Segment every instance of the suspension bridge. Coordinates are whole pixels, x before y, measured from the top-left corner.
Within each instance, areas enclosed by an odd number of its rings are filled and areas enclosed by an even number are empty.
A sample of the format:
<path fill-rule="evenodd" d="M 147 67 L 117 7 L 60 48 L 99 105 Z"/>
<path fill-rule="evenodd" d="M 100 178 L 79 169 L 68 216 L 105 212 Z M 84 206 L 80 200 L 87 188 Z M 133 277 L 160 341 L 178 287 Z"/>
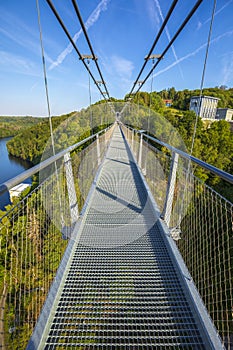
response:
<path fill-rule="evenodd" d="M 2 305 L 1 334 L 2 348 L 53 349 L 67 348 L 84 349 L 151 349 L 155 348 L 200 349 L 232 349 L 232 204 L 190 174 L 185 174 L 186 195 L 191 197 L 189 204 L 190 209 L 182 218 L 180 238 L 171 226 L 171 222 L 176 220 L 174 189 L 181 174 L 175 162 L 176 157 L 190 157 L 183 152 L 173 148 L 175 156 L 165 159 L 161 152 L 149 143 L 148 136 L 137 130 L 130 129 L 121 124 L 115 123 L 110 128 L 90 137 L 46 160 L 40 164 L 40 171 L 61 159 L 57 172 L 50 176 L 1 218 L 1 234 L 4 239 L 1 243 L 5 258 L 5 272 Z M 77 179 L 81 185 L 83 179 L 74 176 L 70 153 L 90 139 L 94 141 L 78 155 L 83 160 L 85 171 L 84 178 L 93 173 L 93 179 L 85 189 L 88 197 L 79 216 L 77 212 L 77 199 L 73 193 Z M 48 219 L 48 214 L 58 211 L 57 185 L 58 177 L 62 206 L 70 208 L 65 221 L 67 226 L 58 228 L 56 216 Z M 7 182 L 0 188 L 9 188 L 38 171 L 39 167 L 35 166 L 14 179 Z M 231 175 L 212 167 L 212 171 L 232 182 Z M 170 169 L 170 174 L 161 179 L 158 175 L 160 168 Z M 165 185 L 167 194 L 162 202 L 158 191 Z"/>
<path fill-rule="evenodd" d="M 233 349 L 233 239 L 232 228 L 233 204 L 205 184 L 195 176 L 192 167 L 200 167 L 230 184 L 233 184 L 233 176 L 197 158 L 183 150 L 175 132 L 153 116 L 150 110 L 148 114 L 128 101 L 118 106 L 109 100 L 109 93 L 76 2 L 72 2 L 90 50 L 90 56 L 81 54 L 51 0 L 46 0 L 84 66 L 106 102 L 98 110 L 101 128 L 97 133 L 93 132 L 94 109 L 90 105 L 89 136 L 76 143 L 56 152 L 51 121 L 39 7 L 37 0 L 38 18 L 51 136 L 50 154 L 37 165 L 0 185 L 0 193 L 8 191 L 29 177 L 36 176 L 36 184 L 13 205 L 1 214 L 0 225 L 1 243 L 0 247 L 1 259 L 0 281 L 1 295 L 0 329 L 2 349 L 120 349 Z M 128 96 L 130 99 L 137 84 L 139 91 L 201 4 L 202 0 L 196 2 L 160 56 L 152 53 L 178 2 L 174 0 L 147 56 L 140 72 Z M 153 136 L 152 129 L 158 125 L 177 142 L 177 147 Z M 149 59 L 153 59 L 153 67 L 144 80 L 139 80 Z M 101 81 L 96 80 L 86 60 L 94 60 Z M 210 37 L 216 2 L 215 1 L 206 54 L 207 59 Z M 132 128 L 132 120 L 137 121 L 138 127 Z M 201 89 L 202 93 L 205 70 L 204 66 Z M 195 139 L 194 129 L 192 148 Z"/>
<path fill-rule="evenodd" d="M 179 346 L 183 347 L 192 346 L 200 348 L 210 347 L 215 348 L 220 346 L 220 342 L 212 345 L 206 333 L 206 340 L 202 333 L 201 324 L 206 325 L 206 321 L 195 315 L 195 307 L 189 299 L 185 278 L 190 278 L 182 274 L 174 260 L 162 229 L 158 223 L 158 213 L 148 196 L 148 192 L 120 129 L 116 127 L 107 153 L 84 215 L 82 225 L 73 238 L 72 249 L 60 282 L 60 287 L 56 289 L 56 304 L 50 304 L 49 311 L 45 309 L 46 316 L 42 316 L 37 328 L 41 329 L 42 323 L 46 332 L 40 334 L 36 331 L 27 348 L 51 348 L 62 345 L 94 348 L 135 348 Z M 50 302 L 54 299 L 54 287 L 51 291 L 52 295 Z"/>

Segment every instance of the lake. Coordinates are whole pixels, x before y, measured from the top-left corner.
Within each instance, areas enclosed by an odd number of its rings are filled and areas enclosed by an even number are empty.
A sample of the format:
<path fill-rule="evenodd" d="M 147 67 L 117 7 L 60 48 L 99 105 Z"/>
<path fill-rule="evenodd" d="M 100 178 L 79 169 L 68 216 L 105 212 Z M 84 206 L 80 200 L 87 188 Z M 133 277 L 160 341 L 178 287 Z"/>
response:
<path fill-rule="evenodd" d="M 11 138 L 3 138 L 1 139 L 0 140 L 0 184 L 12 178 L 21 173 L 25 170 L 29 168 L 30 168 L 30 164 L 27 162 L 11 156 L 8 153 L 7 149 L 6 144 Z M 4 194 L 0 195 L 0 209 L 3 210 L 6 205 L 10 203 L 10 199 L 9 194 L 10 193 L 6 192 Z M 28 180 L 24 180 L 24 183 L 31 183 L 31 179 L 26 179 Z"/>

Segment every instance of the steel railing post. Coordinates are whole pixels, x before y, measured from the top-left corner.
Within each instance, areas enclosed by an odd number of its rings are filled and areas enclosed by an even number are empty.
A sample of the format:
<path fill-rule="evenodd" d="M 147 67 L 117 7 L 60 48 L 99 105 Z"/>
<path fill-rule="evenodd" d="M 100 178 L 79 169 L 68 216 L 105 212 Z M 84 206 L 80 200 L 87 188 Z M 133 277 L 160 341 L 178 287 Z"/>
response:
<path fill-rule="evenodd" d="M 134 130 L 132 128 L 132 142 L 131 140 L 132 146 L 132 150 L 133 152 L 134 142 Z"/>
<path fill-rule="evenodd" d="M 66 180 L 68 193 L 69 202 L 71 219 L 71 223 L 73 226 L 78 219 L 79 213 L 78 209 L 78 205 L 75 188 L 74 181 L 72 166 L 72 160 L 71 162 L 70 152 L 67 152 L 64 156 L 64 163 L 66 176 Z"/>
<path fill-rule="evenodd" d="M 139 155 L 138 160 L 138 164 L 141 169 L 142 161 L 142 152 L 143 138 L 143 134 L 141 134 L 140 139 Z"/>
<path fill-rule="evenodd" d="M 100 165 L 100 145 L 99 140 L 99 136 L 97 133 L 96 137 L 97 149 L 97 157 L 98 165 Z"/>
<path fill-rule="evenodd" d="M 172 209 L 174 197 L 174 195 L 176 180 L 177 169 L 179 156 L 176 152 L 173 152 L 172 154 L 172 158 L 170 167 L 170 171 L 169 175 L 167 188 L 166 195 L 165 203 L 164 208 L 162 215 L 168 227 L 169 227 Z"/>

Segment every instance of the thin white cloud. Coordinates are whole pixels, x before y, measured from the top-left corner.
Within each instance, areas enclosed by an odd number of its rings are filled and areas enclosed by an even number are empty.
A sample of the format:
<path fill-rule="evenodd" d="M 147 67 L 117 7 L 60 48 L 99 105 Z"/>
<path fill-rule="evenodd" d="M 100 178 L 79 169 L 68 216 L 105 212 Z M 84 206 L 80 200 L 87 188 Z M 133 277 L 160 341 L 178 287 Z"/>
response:
<path fill-rule="evenodd" d="M 4 30 L 6 29 L 0 28 L 0 33 L 4 35 L 6 37 L 11 40 L 18 45 L 24 48 L 28 51 L 30 51 L 38 56 L 41 56 L 41 53 L 39 43 L 39 39 L 35 40 L 35 36 L 31 38 L 24 33 L 22 34 L 21 35 L 19 31 L 13 31 L 15 32 Z M 50 63 L 54 61 L 45 53 L 45 55 L 46 61 L 50 62 Z"/>
<path fill-rule="evenodd" d="M 35 66 L 33 62 L 20 56 L 1 50 L 0 52 L 1 70 L 5 70 L 9 71 L 28 75 L 36 76 L 38 75 L 35 71 Z"/>
<path fill-rule="evenodd" d="M 33 26 L 29 26 L 23 21 L 21 17 L 5 10 L 2 7 L 0 10 L 0 32 L 8 39 L 14 42 L 18 45 L 23 47 L 32 52 L 36 53 L 38 50 L 38 40 L 39 36 L 38 34 L 38 30 L 36 31 Z"/>
<path fill-rule="evenodd" d="M 37 81 L 30 87 L 29 91 L 31 92 L 35 90 L 36 90 L 39 85 L 39 82 Z"/>
<path fill-rule="evenodd" d="M 179 60 L 172 63 L 172 64 L 154 74 L 153 77 L 156 77 L 169 70 L 181 62 L 189 58 L 194 56 L 199 53 L 199 52 L 205 48 L 206 48 L 206 43 L 205 43 L 198 48 L 192 52 L 178 59 Z M 232 36 L 233 34 L 233 29 L 232 31 L 228 31 L 222 34 L 215 38 L 216 39 L 211 40 L 211 44 L 215 43 L 223 38 L 223 37 L 228 36 Z"/>
<path fill-rule="evenodd" d="M 147 12 L 149 16 L 150 21 L 153 27 L 157 29 L 160 27 L 160 21 L 157 11 L 155 11 L 154 4 L 154 3 L 150 1 L 152 0 L 147 0 L 146 4 Z"/>
<path fill-rule="evenodd" d="M 222 78 L 221 84 L 219 85 L 226 85 L 231 81 L 232 83 L 233 71 L 233 52 L 229 53 L 231 54 L 225 55 L 225 56 L 222 61 L 223 66 L 221 74 Z"/>
<path fill-rule="evenodd" d="M 199 21 L 198 20 L 197 29 L 198 30 L 202 27 L 202 23 Z"/>
<path fill-rule="evenodd" d="M 111 63 L 113 72 L 118 75 L 121 79 L 123 79 L 127 80 L 131 78 L 134 67 L 133 62 L 126 59 L 122 57 L 115 55 L 114 54 L 111 58 Z"/>
<path fill-rule="evenodd" d="M 132 74 L 135 67 L 134 66 L 133 62 L 122 57 L 117 55 L 108 56 L 108 57 L 103 54 L 101 56 L 101 62 L 106 74 L 106 78 L 108 82 L 107 86 L 110 90 L 112 96 L 119 96 L 123 94 L 127 90 L 126 86 L 132 86 L 133 82 L 132 78 Z"/>
<path fill-rule="evenodd" d="M 86 30 L 87 30 L 96 23 L 96 22 L 99 18 L 100 14 L 107 9 L 108 2 L 111 0 L 101 0 L 101 1 L 91 14 L 87 20 L 85 24 Z M 56 67 L 60 65 L 68 55 L 72 52 L 73 48 L 72 44 L 70 43 L 61 53 L 54 62 L 50 65 L 49 70 L 51 70 Z M 74 35 L 73 40 L 76 43 L 82 32 L 82 29 L 81 29 Z"/>
<path fill-rule="evenodd" d="M 233 2 L 233 0 L 230 0 L 224 4 L 219 10 L 215 12 L 215 17 L 220 13 L 228 6 Z M 211 21 L 211 17 L 209 17 L 203 24 L 203 25 L 206 24 Z M 200 29 L 199 25 L 198 28 L 199 29 Z"/>
<path fill-rule="evenodd" d="M 25 53 L 29 51 L 38 56 L 41 56 L 41 53 L 39 45 L 39 32 L 28 26 L 17 16 L 2 9 L 1 8 L 0 15 L 0 22 L 1 24 L 0 29 L 0 33 L 7 38 L 19 46 L 23 47 L 25 49 Z M 49 56 L 45 54 L 47 62 L 53 62 Z M 52 45 L 51 41 L 49 44 Z M 14 26 L 11 24 L 14 23 Z"/>
<path fill-rule="evenodd" d="M 230 0 L 222 6 L 218 11 L 216 11 L 215 15 L 217 15 L 222 11 L 229 5 L 233 2 L 233 0 Z"/>
<path fill-rule="evenodd" d="M 164 18 L 161 8 L 159 1 L 160 0 L 154 0 L 155 3 L 159 13 L 161 20 L 164 21 Z M 174 57 L 177 62 L 178 62 L 178 57 L 175 50 L 174 44 L 171 46 Z M 171 42 L 171 37 L 167 26 L 165 26 L 165 31 L 169 42 L 170 40 Z M 182 78 L 184 79 L 183 73 L 181 68 L 179 64 L 179 68 L 180 72 Z"/>
<path fill-rule="evenodd" d="M 35 36 L 37 35 L 33 32 L 31 27 L 29 27 L 21 17 L 15 15 L 14 13 L 7 11 L 2 7 L 0 9 L 0 21 L 1 25 L 7 26 L 8 28 L 12 28 L 12 29 L 16 35 L 18 31 L 30 34 L 30 36 Z M 11 25 L 14 24 L 13 26 Z"/>
<path fill-rule="evenodd" d="M 6 18 L 5 21 L 8 25 L 4 27 L 6 28 L 0 27 L 0 33 L 8 39 L 12 41 L 18 45 L 32 52 L 38 52 L 38 46 L 35 35 L 34 35 L 31 30 L 31 33 L 26 26 L 21 26 L 19 21 L 18 21 L 16 16 L 7 16 L 6 14 Z M 12 19 L 12 20 L 11 24 L 7 23 L 9 22 L 8 17 Z M 14 26 L 12 26 L 12 23 L 14 23 Z M 0 20 L 2 23 L 1 19 Z"/>

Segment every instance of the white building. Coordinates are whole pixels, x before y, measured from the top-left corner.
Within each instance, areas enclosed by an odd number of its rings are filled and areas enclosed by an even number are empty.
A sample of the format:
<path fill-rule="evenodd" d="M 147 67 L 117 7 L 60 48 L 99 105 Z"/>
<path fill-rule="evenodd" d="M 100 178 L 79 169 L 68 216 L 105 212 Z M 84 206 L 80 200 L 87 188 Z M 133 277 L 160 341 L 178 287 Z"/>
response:
<path fill-rule="evenodd" d="M 11 201 L 13 201 L 14 196 L 15 197 L 19 197 L 23 192 L 26 188 L 30 187 L 30 184 L 21 183 L 21 184 L 15 186 L 10 189 L 9 192 Z"/>
<path fill-rule="evenodd" d="M 190 110 L 192 110 L 203 119 L 212 120 L 216 118 L 217 106 L 219 99 L 215 97 L 207 96 L 193 96 L 190 101 Z"/>
<path fill-rule="evenodd" d="M 233 109 L 227 108 L 219 108 L 217 109 L 216 118 L 217 120 L 221 120 L 232 121 L 233 123 Z"/>

